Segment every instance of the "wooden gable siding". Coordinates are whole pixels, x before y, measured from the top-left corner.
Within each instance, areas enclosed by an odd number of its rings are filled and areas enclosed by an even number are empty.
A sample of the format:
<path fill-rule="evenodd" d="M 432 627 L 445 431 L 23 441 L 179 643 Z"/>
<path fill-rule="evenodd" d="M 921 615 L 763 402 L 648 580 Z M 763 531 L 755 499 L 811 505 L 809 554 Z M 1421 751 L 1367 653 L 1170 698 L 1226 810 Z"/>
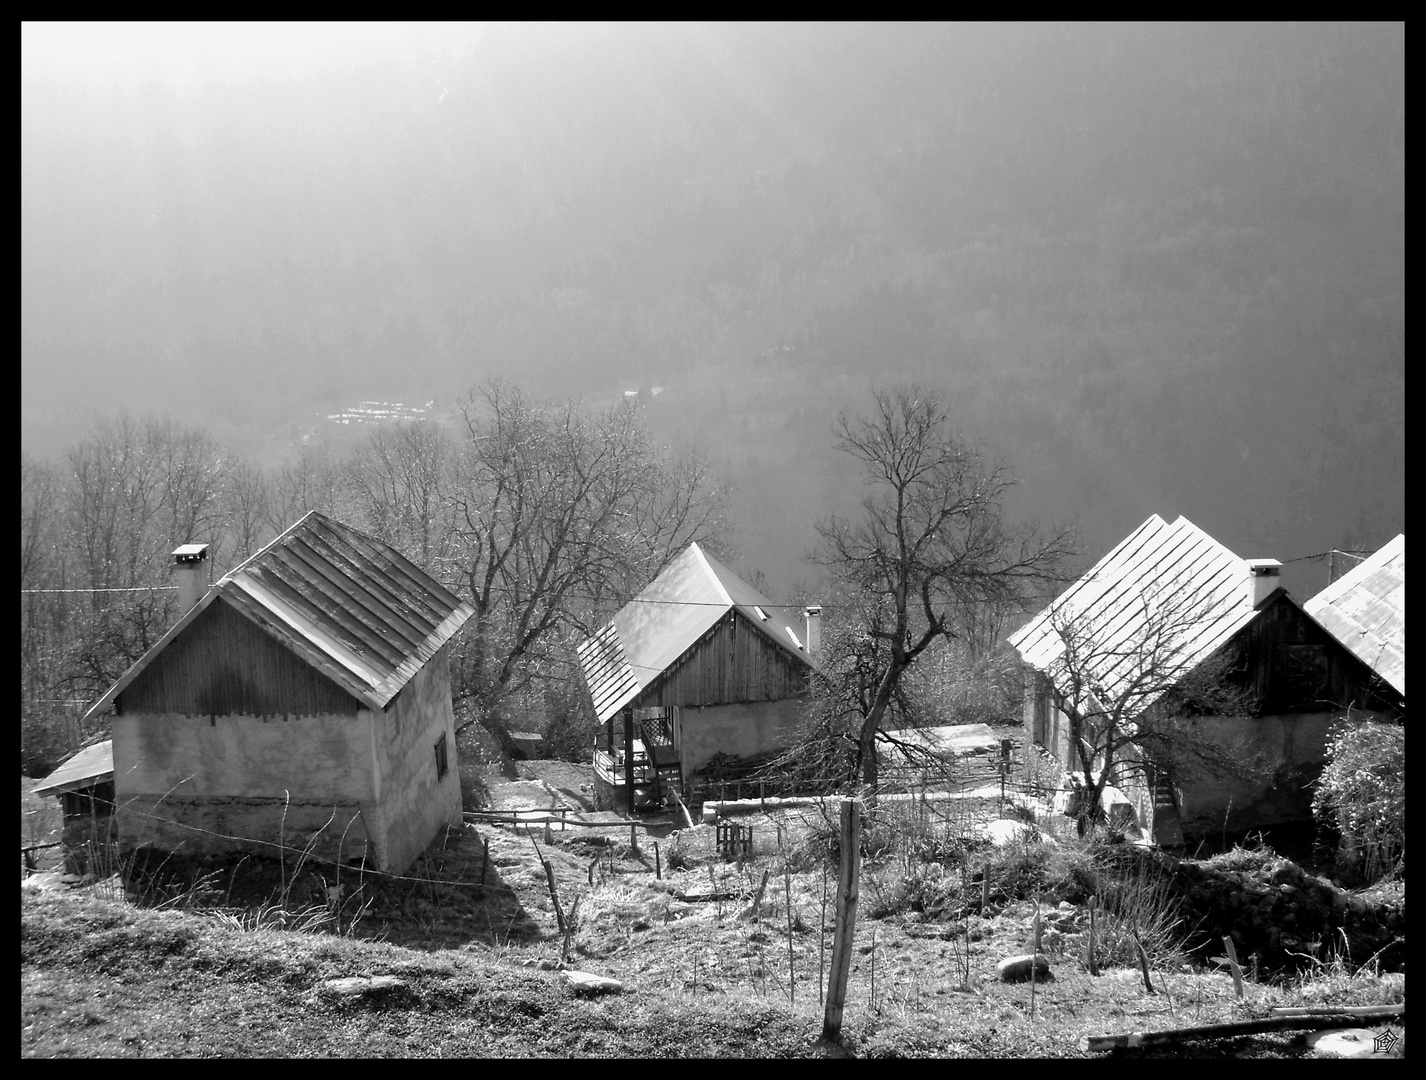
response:
<path fill-rule="evenodd" d="M 358 701 L 220 599 L 209 606 L 148 665 L 120 695 L 119 704 L 122 714 L 241 715 L 262 716 L 356 714 Z"/>
<path fill-rule="evenodd" d="M 1236 652 L 1237 681 L 1250 688 L 1258 702 L 1260 715 L 1302 712 L 1320 712 L 1347 708 L 1390 708 L 1374 689 L 1374 673 L 1284 594 L 1279 594 L 1223 647 Z"/>
<path fill-rule="evenodd" d="M 782 700 L 806 692 L 808 667 L 758 632 L 736 608 L 714 625 L 702 638 L 639 695 L 633 704 L 639 707 L 728 704 L 753 701 Z"/>

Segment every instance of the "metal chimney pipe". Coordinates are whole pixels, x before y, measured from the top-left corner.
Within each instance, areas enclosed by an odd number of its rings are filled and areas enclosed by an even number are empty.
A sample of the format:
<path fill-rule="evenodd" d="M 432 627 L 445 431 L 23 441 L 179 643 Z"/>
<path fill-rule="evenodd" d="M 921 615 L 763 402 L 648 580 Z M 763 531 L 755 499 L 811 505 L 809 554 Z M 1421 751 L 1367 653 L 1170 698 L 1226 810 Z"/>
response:
<path fill-rule="evenodd" d="M 815 658 L 820 655 L 821 647 L 821 635 L 820 624 L 822 610 L 820 606 L 808 606 L 804 610 L 806 628 L 805 641 L 806 651 L 809 657 Z"/>

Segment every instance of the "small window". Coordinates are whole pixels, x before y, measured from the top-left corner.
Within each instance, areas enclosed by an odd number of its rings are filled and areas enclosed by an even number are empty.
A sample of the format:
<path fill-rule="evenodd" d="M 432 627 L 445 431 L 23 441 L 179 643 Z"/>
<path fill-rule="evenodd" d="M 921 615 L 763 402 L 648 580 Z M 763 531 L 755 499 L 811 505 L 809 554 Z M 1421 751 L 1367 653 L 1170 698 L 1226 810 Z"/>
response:
<path fill-rule="evenodd" d="M 754 605 L 754 610 L 760 619 L 760 620 L 767 621 L 769 617 L 763 609 L 759 605 Z"/>
<path fill-rule="evenodd" d="M 434 747 L 438 781 L 443 780 L 448 771 L 447 733 L 443 731 Z"/>

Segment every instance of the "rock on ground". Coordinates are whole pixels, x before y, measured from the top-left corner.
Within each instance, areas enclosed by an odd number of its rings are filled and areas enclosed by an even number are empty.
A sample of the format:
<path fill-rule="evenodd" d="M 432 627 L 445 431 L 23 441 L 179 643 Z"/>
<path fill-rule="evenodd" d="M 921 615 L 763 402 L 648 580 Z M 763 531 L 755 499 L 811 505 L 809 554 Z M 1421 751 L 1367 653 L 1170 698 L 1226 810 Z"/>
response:
<path fill-rule="evenodd" d="M 1312 1056 L 1344 1059 L 1382 1057 L 1387 1055 L 1384 1050 L 1379 1050 L 1375 1041 L 1379 1033 L 1362 1028 L 1324 1030 L 1309 1035 L 1307 1042 L 1312 1051 Z"/>
<path fill-rule="evenodd" d="M 1036 981 L 1053 979 L 1053 974 L 1048 960 L 1043 954 L 1024 954 L 1005 958 L 998 962 L 997 971 L 1001 980 L 1007 982 L 1015 982 L 1028 981 L 1031 977 L 1032 967 Z"/>
<path fill-rule="evenodd" d="M 326 980 L 322 985 L 323 990 L 335 995 L 345 997 L 353 997 L 376 991 L 384 991 L 404 989 L 406 985 L 401 979 L 386 974 L 370 977 L 355 976 Z"/>
<path fill-rule="evenodd" d="M 562 975 L 571 989 L 575 994 L 596 995 L 610 993 L 621 993 L 623 984 L 615 979 L 575 970 L 565 970 Z"/>

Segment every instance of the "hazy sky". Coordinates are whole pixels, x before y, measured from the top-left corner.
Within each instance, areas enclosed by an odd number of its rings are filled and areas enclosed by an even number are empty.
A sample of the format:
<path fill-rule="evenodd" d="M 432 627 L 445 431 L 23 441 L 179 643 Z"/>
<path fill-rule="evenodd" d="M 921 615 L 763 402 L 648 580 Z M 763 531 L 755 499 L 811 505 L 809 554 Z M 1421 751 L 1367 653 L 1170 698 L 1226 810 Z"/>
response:
<path fill-rule="evenodd" d="M 948 387 L 1024 483 L 1023 502 L 1043 517 L 1081 516 L 1094 555 L 1154 513 L 1184 514 L 1244 555 L 1292 556 L 1358 538 L 1376 544 L 1404 525 L 1404 27 L 1363 24 L 188 24 L 21 24 L 22 447 L 53 458 L 107 411 L 170 412 L 271 465 L 326 413 L 367 398 L 447 400 L 493 374 L 596 401 L 642 384 L 667 388 L 649 414 L 663 435 L 703 446 L 741 491 L 746 549 L 786 585 L 819 513 L 855 506 L 855 491 L 828 448 L 831 410 L 858 400 L 872 380 L 915 377 Z"/>

